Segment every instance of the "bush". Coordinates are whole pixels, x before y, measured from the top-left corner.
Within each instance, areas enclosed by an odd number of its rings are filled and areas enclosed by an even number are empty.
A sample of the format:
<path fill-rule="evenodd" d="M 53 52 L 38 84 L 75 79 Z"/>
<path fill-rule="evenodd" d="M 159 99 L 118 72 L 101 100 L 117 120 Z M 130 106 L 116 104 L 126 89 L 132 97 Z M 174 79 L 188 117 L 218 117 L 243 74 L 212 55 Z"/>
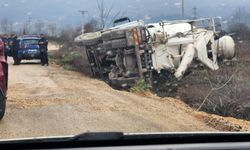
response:
<path fill-rule="evenodd" d="M 59 51 L 51 52 L 49 56 L 50 56 L 50 60 L 63 67 L 64 69 L 71 70 L 83 73 L 87 75 L 88 75 L 92 72 L 90 72 L 90 67 L 84 48 L 81 48 L 73 46 L 74 47 L 63 46 Z"/>
<path fill-rule="evenodd" d="M 61 63 L 64 64 L 72 64 L 73 65 L 76 60 L 80 60 L 82 57 L 81 53 L 78 51 L 74 51 L 67 53 L 63 55 L 62 54 L 62 58 Z"/>
<path fill-rule="evenodd" d="M 132 92 L 145 92 L 152 89 L 151 85 L 145 82 L 146 81 L 142 79 L 138 81 L 137 82 L 130 90 Z"/>
<path fill-rule="evenodd" d="M 163 97 L 168 96 L 173 96 L 178 97 L 195 109 L 199 108 L 208 94 L 212 88 L 210 87 L 219 87 L 226 83 L 230 78 L 233 74 L 233 78 L 221 89 L 213 91 L 202 106 L 201 110 L 206 112 L 228 117 L 233 117 L 241 119 L 245 119 L 250 120 L 250 116 L 249 112 L 250 108 L 250 75 L 250 64 L 249 60 L 250 54 L 250 41 L 245 41 L 242 43 L 236 43 L 237 55 L 237 61 L 230 62 L 221 62 L 219 71 L 211 71 L 205 68 L 197 69 L 190 69 L 192 72 L 181 80 L 177 82 L 176 90 L 171 90 L 169 93 L 169 89 L 174 89 L 169 85 L 174 85 L 176 81 L 162 80 L 168 76 L 166 75 L 157 79 L 157 90 L 154 90 L 158 95 Z"/>

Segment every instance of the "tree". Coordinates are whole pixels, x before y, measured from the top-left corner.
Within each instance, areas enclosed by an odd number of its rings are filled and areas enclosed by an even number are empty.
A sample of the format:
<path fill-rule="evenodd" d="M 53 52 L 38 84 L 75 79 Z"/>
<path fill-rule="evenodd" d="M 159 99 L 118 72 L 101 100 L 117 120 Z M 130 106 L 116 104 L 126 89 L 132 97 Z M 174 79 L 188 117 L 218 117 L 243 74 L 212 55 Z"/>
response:
<path fill-rule="evenodd" d="M 9 26 L 10 22 L 8 19 L 4 18 L 5 19 L 2 19 L 0 23 L 2 33 L 3 32 L 4 33 L 8 33 L 9 32 L 10 24 Z"/>
<path fill-rule="evenodd" d="M 104 0 L 98 1 L 100 0 L 97 0 L 97 5 L 99 13 L 100 25 L 101 29 L 103 29 L 107 26 L 111 24 L 114 20 L 122 16 L 124 16 L 124 13 L 121 12 L 121 10 L 117 12 L 113 12 L 113 8 L 114 8 L 112 4 L 110 7 L 105 6 Z M 114 14 L 113 16 L 111 15 Z"/>
<path fill-rule="evenodd" d="M 51 36 L 55 37 L 57 34 L 57 24 L 55 23 L 49 23 L 47 26 L 50 36 Z"/>
<path fill-rule="evenodd" d="M 108 8 L 106 8 L 106 6 L 103 0 L 101 1 L 97 0 L 97 5 L 99 12 L 100 21 L 100 25 L 102 29 L 105 28 L 106 24 L 107 24 L 107 20 L 110 15 L 111 12 L 113 8 L 113 6 L 111 6 Z"/>
<path fill-rule="evenodd" d="M 27 35 L 28 33 L 28 25 L 25 21 L 25 23 L 23 23 L 23 26 L 21 30 L 22 30 L 21 33 L 23 35 Z"/>
<path fill-rule="evenodd" d="M 90 20 L 87 24 L 84 25 L 84 29 L 85 33 L 92 32 L 96 31 L 98 28 L 98 22 L 95 20 L 94 19 Z"/>
<path fill-rule="evenodd" d="M 43 30 L 43 29 L 45 26 L 44 22 L 41 20 L 37 20 L 37 22 L 35 24 L 35 29 L 37 33 L 41 34 Z"/>
<path fill-rule="evenodd" d="M 230 32 L 236 33 L 237 36 L 240 37 L 241 40 L 245 40 L 249 39 L 249 35 L 250 31 L 248 24 L 249 24 L 250 17 L 246 11 L 244 10 L 246 9 L 238 8 L 232 15 L 232 17 L 230 21 L 229 22 L 229 28 Z"/>
<path fill-rule="evenodd" d="M 11 22 L 9 22 L 9 32 L 12 33 L 13 33 L 13 23 Z"/>
<path fill-rule="evenodd" d="M 59 38 L 62 43 L 67 43 L 65 44 L 69 43 L 67 44 L 73 44 L 74 42 L 74 38 L 79 35 L 80 31 L 81 31 L 81 27 L 74 27 L 68 26 L 66 27 L 65 27 L 61 29 L 60 30 L 60 36 Z"/>

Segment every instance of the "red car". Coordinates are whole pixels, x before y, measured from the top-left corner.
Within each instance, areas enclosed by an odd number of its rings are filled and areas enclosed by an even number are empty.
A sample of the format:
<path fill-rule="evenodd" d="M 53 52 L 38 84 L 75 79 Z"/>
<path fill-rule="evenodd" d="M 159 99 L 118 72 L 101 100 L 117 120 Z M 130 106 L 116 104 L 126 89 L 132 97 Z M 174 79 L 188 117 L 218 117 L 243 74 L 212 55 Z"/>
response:
<path fill-rule="evenodd" d="M 4 44 L 2 40 L 0 38 L 0 120 L 2 119 L 5 113 L 6 103 L 7 97 L 8 81 L 8 64 L 5 58 L 4 53 Z"/>

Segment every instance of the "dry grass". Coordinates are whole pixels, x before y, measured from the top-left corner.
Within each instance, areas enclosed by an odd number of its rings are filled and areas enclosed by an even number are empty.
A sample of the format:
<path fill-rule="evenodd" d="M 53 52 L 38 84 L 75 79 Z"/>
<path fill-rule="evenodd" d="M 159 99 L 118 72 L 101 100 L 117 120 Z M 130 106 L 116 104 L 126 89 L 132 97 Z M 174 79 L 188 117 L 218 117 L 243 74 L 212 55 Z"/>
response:
<path fill-rule="evenodd" d="M 244 42 L 237 45 L 237 61 L 233 62 L 226 62 L 221 64 L 219 71 L 210 71 L 205 68 L 205 70 L 193 70 L 191 74 L 187 75 L 182 81 L 178 82 L 178 86 L 171 86 L 172 90 L 168 92 L 169 87 L 167 82 L 158 81 L 158 89 L 156 92 L 161 96 L 174 96 L 182 99 L 186 103 L 192 107 L 196 109 L 200 106 L 204 99 L 211 90 L 211 85 L 214 87 L 219 87 L 229 80 L 229 78 L 235 73 L 231 81 L 224 87 L 222 89 L 213 91 L 204 104 L 201 110 L 207 112 L 227 117 L 233 117 L 237 118 L 250 120 L 250 102 L 249 104 L 250 96 L 250 75 L 250 42 Z"/>
<path fill-rule="evenodd" d="M 72 47 L 70 46 L 65 45 L 58 50 L 60 51 L 54 51 L 50 52 L 50 60 L 55 63 L 64 67 L 64 69 L 81 72 L 87 75 L 89 75 L 91 74 L 90 69 L 90 67 L 87 56 L 86 55 L 85 49 L 81 47 L 73 46 Z"/>
<path fill-rule="evenodd" d="M 244 42 L 236 45 L 237 51 L 237 61 L 229 63 L 227 62 L 221 64 L 219 70 L 214 72 L 202 67 L 199 69 L 190 69 L 192 70 L 183 80 L 179 81 L 175 80 L 170 77 L 168 79 L 168 73 L 158 76 L 155 82 L 154 88 L 154 92 L 163 97 L 168 96 L 179 98 L 189 105 L 193 108 L 197 109 L 201 104 L 211 89 L 211 83 L 213 87 L 219 87 L 225 83 L 231 77 L 234 72 L 235 74 L 232 80 L 226 86 L 219 90 L 213 91 L 204 104 L 201 110 L 207 112 L 227 117 L 233 117 L 237 118 L 250 120 L 250 113 L 249 115 L 250 107 L 250 75 L 250 42 Z M 69 45 L 71 46 L 63 46 L 60 50 L 55 52 L 51 52 L 50 56 L 53 61 L 67 69 L 81 72 L 90 75 L 90 69 L 88 61 L 84 49 L 75 46 Z M 139 89 L 149 88 L 144 84 L 140 84 Z M 236 69 L 238 71 L 235 73 Z"/>

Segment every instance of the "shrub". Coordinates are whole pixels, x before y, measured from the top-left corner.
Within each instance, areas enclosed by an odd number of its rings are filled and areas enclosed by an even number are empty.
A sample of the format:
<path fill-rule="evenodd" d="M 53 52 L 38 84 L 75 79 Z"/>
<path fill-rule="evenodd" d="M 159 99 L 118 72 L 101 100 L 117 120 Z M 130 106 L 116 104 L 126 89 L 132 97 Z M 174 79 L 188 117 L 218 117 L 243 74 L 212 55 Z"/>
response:
<path fill-rule="evenodd" d="M 51 61 L 55 62 L 56 64 L 61 65 L 64 69 L 76 71 L 89 75 L 91 73 L 90 70 L 90 66 L 87 57 L 83 48 L 75 47 L 71 47 L 64 46 L 59 50 L 60 51 L 50 52 L 49 56 Z"/>
<path fill-rule="evenodd" d="M 144 92 L 150 90 L 151 90 L 152 87 L 151 86 L 149 83 L 145 82 L 145 80 L 141 79 L 140 81 L 139 79 L 133 87 L 131 87 L 130 91 L 133 92 Z"/>

